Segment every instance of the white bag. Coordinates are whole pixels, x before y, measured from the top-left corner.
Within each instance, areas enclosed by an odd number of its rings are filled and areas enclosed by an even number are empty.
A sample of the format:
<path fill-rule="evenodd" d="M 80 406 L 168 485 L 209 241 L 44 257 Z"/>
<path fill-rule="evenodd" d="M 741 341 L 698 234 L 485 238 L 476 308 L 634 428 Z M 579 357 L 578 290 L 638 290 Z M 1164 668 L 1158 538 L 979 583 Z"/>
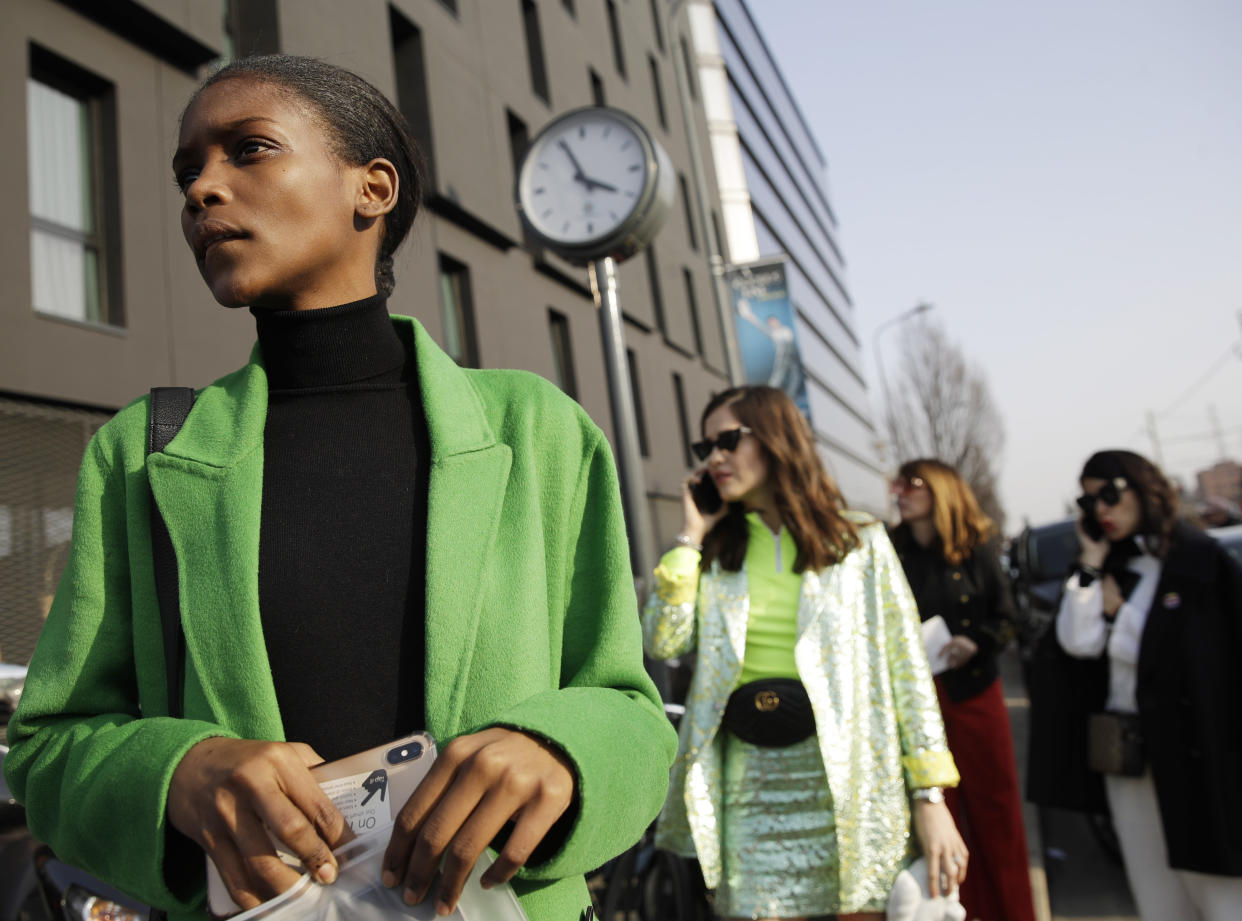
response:
<path fill-rule="evenodd" d="M 330 885 L 316 884 L 307 873 L 285 893 L 241 914 L 235 915 L 230 921 L 392 921 L 396 919 L 414 919 L 418 921 L 442 921 L 435 913 L 435 888 L 426 900 L 414 906 L 407 906 L 402 899 L 403 887 L 386 888 L 380 881 L 382 859 L 390 837 L 390 829 L 381 829 L 348 843 L 335 851 L 339 867 L 338 880 Z M 507 883 L 485 891 L 480 884 L 480 877 L 492 861 L 486 852 L 476 863 L 468 878 L 456 908 L 444 921 L 529 921 L 511 888 Z"/>

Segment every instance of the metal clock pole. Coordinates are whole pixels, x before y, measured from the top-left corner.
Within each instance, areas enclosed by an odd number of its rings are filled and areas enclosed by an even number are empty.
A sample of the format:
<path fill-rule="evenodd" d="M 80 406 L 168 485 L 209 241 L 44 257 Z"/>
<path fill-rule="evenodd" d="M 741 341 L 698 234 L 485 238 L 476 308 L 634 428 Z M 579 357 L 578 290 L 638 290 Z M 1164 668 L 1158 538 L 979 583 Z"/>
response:
<path fill-rule="evenodd" d="M 651 527 L 639 444 L 635 410 L 617 290 L 616 260 L 608 256 L 590 262 L 588 267 L 591 287 L 599 315 L 601 333 L 617 449 L 619 472 L 626 518 L 630 527 L 632 561 L 640 591 L 644 588 L 655 566 Z"/>

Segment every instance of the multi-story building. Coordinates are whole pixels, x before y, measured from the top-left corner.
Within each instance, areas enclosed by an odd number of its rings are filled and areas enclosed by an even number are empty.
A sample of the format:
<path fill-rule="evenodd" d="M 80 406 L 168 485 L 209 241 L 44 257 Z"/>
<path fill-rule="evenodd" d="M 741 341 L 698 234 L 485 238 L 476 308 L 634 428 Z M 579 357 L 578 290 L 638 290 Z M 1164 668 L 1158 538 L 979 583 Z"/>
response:
<path fill-rule="evenodd" d="M 811 421 L 826 464 L 852 506 L 882 513 L 887 507 L 885 475 L 877 450 L 879 436 L 872 421 L 854 307 L 847 289 L 837 220 L 825 188 L 827 163 L 744 0 L 688 0 L 696 89 L 706 113 L 711 139 L 711 158 L 720 197 L 717 207 L 723 218 L 725 261 L 736 265 L 783 256 L 805 376 Z"/>
<path fill-rule="evenodd" d="M 306 0 L 113 0 L 6 0 L 0 43 L 0 114 L 16 136 L 0 153 L 0 187 L 29 213 L 0 231 L 0 439 L 0 654 L 14 662 L 28 659 L 69 538 L 77 464 L 87 439 L 114 411 L 155 384 L 202 386 L 245 362 L 254 336 L 251 316 L 217 306 L 200 280 L 179 228 L 180 203 L 169 169 L 180 113 L 198 80 L 215 61 L 237 54 L 276 51 L 318 56 L 355 70 L 390 94 L 411 124 L 428 157 L 429 199 L 396 263 L 397 287 L 389 309 L 417 317 L 460 364 L 528 369 L 549 377 L 576 398 L 608 433 L 613 430 L 599 328 L 585 273 L 525 240 L 513 204 L 515 163 L 532 135 L 554 115 L 577 106 L 606 103 L 635 114 L 666 148 L 677 171 L 678 203 L 652 249 L 620 266 L 620 290 L 646 483 L 656 531 L 666 541 L 679 525 L 679 489 L 691 459 L 688 443 L 700 407 L 728 382 L 726 349 L 709 270 L 697 196 L 719 200 L 709 173 L 701 189 L 689 169 L 687 138 L 674 82 L 672 49 L 685 23 L 669 21 L 666 0 L 356 0 L 344 4 Z M 706 147 L 706 123 L 696 109 L 689 121 Z"/>

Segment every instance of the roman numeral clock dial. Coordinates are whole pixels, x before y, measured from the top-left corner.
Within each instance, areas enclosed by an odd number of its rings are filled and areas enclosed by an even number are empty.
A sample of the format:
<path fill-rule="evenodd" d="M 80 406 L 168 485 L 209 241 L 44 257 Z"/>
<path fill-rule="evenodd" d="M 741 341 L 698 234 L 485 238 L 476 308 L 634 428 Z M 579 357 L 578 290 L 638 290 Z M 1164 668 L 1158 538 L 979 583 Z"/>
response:
<path fill-rule="evenodd" d="M 667 216 L 674 196 L 673 172 L 667 155 L 637 120 L 622 111 L 606 107 L 587 107 L 566 112 L 545 126 L 532 142 L 518 173 L 515 197 L 519 214 L 528 231 L 545 245 L 578 265 L 609 255 L 621 261 L 649 243 Z"/>

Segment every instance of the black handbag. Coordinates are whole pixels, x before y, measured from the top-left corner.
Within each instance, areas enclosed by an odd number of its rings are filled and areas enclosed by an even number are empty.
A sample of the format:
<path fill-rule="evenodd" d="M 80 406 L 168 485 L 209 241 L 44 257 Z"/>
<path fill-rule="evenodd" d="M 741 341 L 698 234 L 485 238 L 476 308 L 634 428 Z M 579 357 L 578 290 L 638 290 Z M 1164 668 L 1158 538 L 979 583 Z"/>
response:
<path fill-rule="evenodd" d="M 1147 766 L 1138 714 L 1107 711 L 1090 714 L 1087 722 L 1088 740 L 1088 765 L 1092 770 L 1102 773 L 1134 777 L 1142 776 Z"/>
<path fill-rule="evenodd" d="M 787 747 L 803 740 L 815 733 L 814 714 L 805 688 L 797 679 L 786 678 L 759 679 L 738 687 L 729 697 L 723 715 L 723 725 L 741 740 L 754 745 L 766 747 Z"/>

